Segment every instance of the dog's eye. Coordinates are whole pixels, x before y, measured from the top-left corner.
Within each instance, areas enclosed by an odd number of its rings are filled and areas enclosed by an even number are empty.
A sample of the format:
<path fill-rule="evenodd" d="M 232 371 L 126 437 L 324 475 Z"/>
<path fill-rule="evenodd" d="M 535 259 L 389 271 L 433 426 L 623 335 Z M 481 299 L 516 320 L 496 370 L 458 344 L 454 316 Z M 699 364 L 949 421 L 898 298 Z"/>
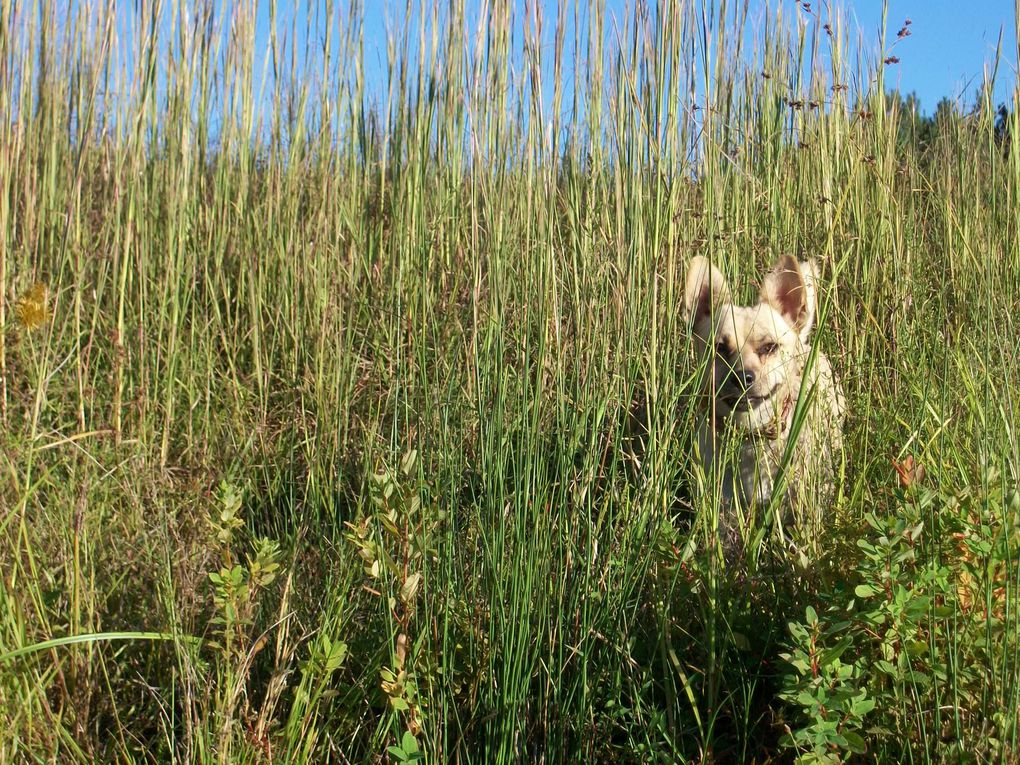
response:
<path fill-rule="evenodd" d="M 730 347 L 728 341 L 721 341 L 716 344 L 716 353 L 721 356 L 728 356 L 730 353 Z"/>
<path fill-rule="evenodd" d="M 764 357 L 768 356 L 774 353 L 778 348 L 778 344 L 769 342 L 763 345 L 758 349 L 759 356 Z"/>

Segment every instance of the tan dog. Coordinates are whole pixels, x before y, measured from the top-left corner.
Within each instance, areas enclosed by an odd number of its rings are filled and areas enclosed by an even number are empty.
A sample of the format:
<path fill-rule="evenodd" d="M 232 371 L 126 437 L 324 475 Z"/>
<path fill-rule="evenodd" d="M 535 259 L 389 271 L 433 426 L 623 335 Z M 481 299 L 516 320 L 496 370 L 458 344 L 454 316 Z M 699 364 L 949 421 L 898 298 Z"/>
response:
<path fill-rule="evenodd" d="M 813 263 L 799 263 L 790 255 L 782 256 L 762 282 L 758 304 L 750 307 L 734 306 L 725 278 L 705 257 L 692 258 L 686 279 L 685 306 L 699 357 L 705 361 L 708 409 L 698 431 L 696 444 L 708 480 L 721 480 L 720 526 L 725 550 L 739 549 L 740 517 L 768 505 L 778 490 L 777 505 L 803 531 L 815 531 L 833 486 L 837 460 L 841 451 L 845 403 L 826 356 L 817 351 L 812 360 L 809 339 L 817 310 L 817 270 Z M 793 428 L 799 400 L 805 414 Z"/>

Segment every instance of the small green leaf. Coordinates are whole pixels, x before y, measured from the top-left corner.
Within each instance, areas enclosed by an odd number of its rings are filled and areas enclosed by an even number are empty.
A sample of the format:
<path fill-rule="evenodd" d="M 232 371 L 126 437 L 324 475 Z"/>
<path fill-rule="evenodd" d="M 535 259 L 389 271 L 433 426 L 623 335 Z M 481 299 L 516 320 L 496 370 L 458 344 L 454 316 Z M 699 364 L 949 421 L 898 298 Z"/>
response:
<path fill-rule="evenodd" d="M 797 703 L 803 707 L 813 710 L 817 708 L 819 703 L 817 699 L 807 691 L 801 691 L 797 697 Z"/>
<path fill-rule="evenodd" d="M 419 746 L 417 741 L 413 734 L 409 731 L 405 731 L 402 737 L 401 748 L 408 754 L 414 753 L 419 751 Z"/>
<path fill-rule="evenodd" d="M 878 670 L 890 676 L 897 676 L 899 673 L 896 668 L 888 660 L 877 660 L 874 665 Z"/>
<path fill-rule="evenodd" d="M 853 713 L 862 718 L 874 709 L 876 705 L 876 701 L 873 699 L 867 698 L 863 698 L 853 703 Z"/>
<path fill-rule="evenodd" d="M 415 465 L 417 457 L 417 450 L 412 448 L 404 456 L 401 461 L 400 468 L 401 472 L 406 476 L 409 476 Z"/>
<path fill-rule="evenodd" d="M 918 657 L 926 653 L 928 649 L 927 643 L 914 640 L 916 641 L 910 641 L 906 643 L 906 648 L 908 655 L 914 658 Z"/>
<path fill-rule="evenodd" d="M 842 733 L 843 738 L 845 739 L 847 748 L 852 752 L 859 754 L 863 754 L 867 751 L 867 747 L 863 738 L 856 732 L 844 730 Z"/>
<path fill-rule="evenodd" d="M 841 657 L 844 652 L 852 645 L 852 639 L 849 637 L 844 637 L 837 645 L 822 652 L 819 658 L 819 665 L 824 668 L 828 666 Z"/>
<path fill-rule="evenodd" d="M 407 604 L 414 600 L 420 585 L 422 577 L 421 572 L 415 572 L 409 576 L 400 589 L 400 597 L 403 602 Z"/>
<path fill-rule="evenodd" d="M 386 531 L 396 538 L 400 537 L 401 533 L 394 521 L 390 516 L 384 513 L 379 513 L 377 516 Z"/>
<path fill-rule="evenodd" d="M 326 655 L 325 668 L 327 672 L 331 673 L 340 667 L 343 663 L 347 654 L 347 645 L 341 642 L 337 642 L 328 648 Z"/>
<path fill-rule="evenodd" d="M 395 696 L 389 697 L 389 701 L 395 712 L 396 711 L 405 711 L 409 709 L 408 703 L 402 698 Z"/>
<path fill-rule="evenodd" d="M 809 626 L 814 627 L 818 624 L 818 617 L 816 612 L 814 608 L 809 605 L 806 609 L 806 621 Z"/>

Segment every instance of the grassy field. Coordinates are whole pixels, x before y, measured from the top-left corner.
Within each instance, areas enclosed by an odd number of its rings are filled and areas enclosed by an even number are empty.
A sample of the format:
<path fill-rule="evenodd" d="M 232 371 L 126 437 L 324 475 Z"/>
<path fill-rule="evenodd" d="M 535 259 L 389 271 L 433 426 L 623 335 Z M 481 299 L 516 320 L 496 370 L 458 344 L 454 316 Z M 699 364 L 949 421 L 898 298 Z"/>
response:
<path fill-rule="evenodd" d="M 885 73 L 901 50 L 861 37 L 826 3 L 779 3 L 764 15 L 737 3 L 682 2 L 663 16 L 607 19 L 597 4 L 576 23 L 573 2 L 546 18 L 455 0 L 394 21 L 383 91 L 368 87 L 362 10 L 325 3 L 310 21 L 275 18 L 266 51 L 249 3 L 139 3 L 0 2 L 0 763 L 644 762 L 1020 762 L 1020 439 L 1020 157 L 1016 94 L 1003 120 L 988 96 L 942 117 L 920 141 L 916 119 L 886 94 Z M 698 374 L 681 308 L 685 262 L 696 253 L 713 258 L 747 299 L 753 279 L 783 251 L 818 259 L 826 288 L 818 339 L 841 376 L 850 408 L 838 492 L 821 535 L 789 544 L 763 513 L 752 519 L 756 543 L 737 567 L 720 560 L 716 509 L 690 459 Z M 631 409 L 646 411 L 644 448 L 634 448 Z"/>

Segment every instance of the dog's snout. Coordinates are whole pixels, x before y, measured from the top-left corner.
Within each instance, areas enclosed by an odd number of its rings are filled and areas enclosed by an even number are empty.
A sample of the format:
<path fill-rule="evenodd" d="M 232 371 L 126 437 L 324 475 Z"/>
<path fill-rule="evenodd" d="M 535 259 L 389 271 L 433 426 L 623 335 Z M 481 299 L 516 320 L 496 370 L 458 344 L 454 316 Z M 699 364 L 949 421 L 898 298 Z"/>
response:
<path fill-rule="evenodd" d="M 731 370 L 730 377 L 734 385 L 743 390 L 748 390 L 754 383 L 756 379 L 756 375 L 754 371 L 738 367 Z"/>

